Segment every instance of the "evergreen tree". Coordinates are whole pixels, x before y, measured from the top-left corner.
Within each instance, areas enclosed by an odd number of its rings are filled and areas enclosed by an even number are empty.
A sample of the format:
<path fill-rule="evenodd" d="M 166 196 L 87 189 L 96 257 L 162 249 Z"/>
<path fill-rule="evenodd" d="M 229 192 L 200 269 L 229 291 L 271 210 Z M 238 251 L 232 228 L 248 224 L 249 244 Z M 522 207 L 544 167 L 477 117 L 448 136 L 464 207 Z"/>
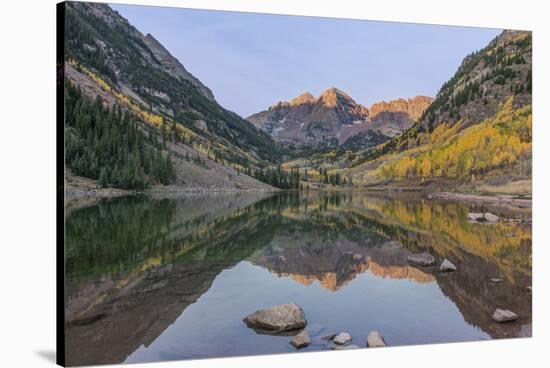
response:
<path fill-rule="evenodd" d="M 97 96 L 94 100 L 85 97 L 79 87 L 75 87 L 68 82 L 66 86 L 65 156 L 66 166 L 77 175 L 98 180 L 98 187 L 110 186 L 127 189 L 145 189 L 149 184 L 149 175 L 157 182 L 168 183 L 175 181 L 175 173 L 172 165 L 171 158 L 162 158 L 161 151 L 156 139 L 156 133 L 150 130 L 147 137 L 138 126 L 134 117 L 129 113 L 125 113 L 119 105 L 110 109 L 104 106 L 101 97 Z"/>
<path fill-rule="evenodd" d="M 106 188 L 109 182 L 109 175 L 107 167 L 103 167 L 100 172 L 99 178 L 98 181 L 98 186 L 101 188 Z"/>

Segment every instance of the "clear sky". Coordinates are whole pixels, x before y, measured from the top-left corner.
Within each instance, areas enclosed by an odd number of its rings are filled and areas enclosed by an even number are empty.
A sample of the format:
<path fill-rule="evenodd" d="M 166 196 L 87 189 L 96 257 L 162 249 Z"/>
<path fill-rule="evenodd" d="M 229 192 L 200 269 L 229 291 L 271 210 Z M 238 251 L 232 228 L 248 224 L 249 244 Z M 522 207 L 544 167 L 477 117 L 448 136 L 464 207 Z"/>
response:
<path fill-rule="evenodd" d="M 435 96 L 439 87 L 454 74 L 462 59 L 471 52 L 483 47 L 502 30 L 338 19 L 182 9 L 176 8 L 111 4 L 113 8 L 144 34 L 150 33 L 158 40 L 194 75 L 210 88 L 221 105 L 245 117 L 265 109 L 278 101 L 291 99 L 306 90 L 317 96 L 324 90 L 333 86 L 343 90 L 358 102 L 368 107 L 374 102 L 418 95 Z"/>

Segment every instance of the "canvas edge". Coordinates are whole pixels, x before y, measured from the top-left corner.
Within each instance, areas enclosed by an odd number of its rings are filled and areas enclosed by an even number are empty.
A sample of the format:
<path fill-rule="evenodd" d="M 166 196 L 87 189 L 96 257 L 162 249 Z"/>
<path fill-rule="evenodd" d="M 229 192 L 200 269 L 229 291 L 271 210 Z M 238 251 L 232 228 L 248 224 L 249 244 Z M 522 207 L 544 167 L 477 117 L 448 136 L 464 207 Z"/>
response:
<path fill-rule="evenodd" d="M 65 310 L 65 260 L 64 237 L 65 232 L 64 219 L 64 115 L 65 111 L 64 100 L 64 79 L 65 41 L 65 2 L 56 3 L 56 365 L 65 366 L 65 336 L 64 332 Z"/>

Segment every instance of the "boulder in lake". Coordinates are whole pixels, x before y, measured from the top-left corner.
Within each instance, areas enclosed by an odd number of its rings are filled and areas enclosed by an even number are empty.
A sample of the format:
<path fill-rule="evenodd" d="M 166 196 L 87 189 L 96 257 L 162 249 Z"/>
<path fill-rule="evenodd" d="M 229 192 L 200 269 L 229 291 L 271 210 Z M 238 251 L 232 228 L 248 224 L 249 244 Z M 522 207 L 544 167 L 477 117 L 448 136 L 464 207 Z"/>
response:
<path fill-rule="evenodd" d="M 492 316 L 492 319 L 497 322 L 508 322 L 513 321 L 517 319 L 517 315 L 513 312 L 509 310 L 505 310 L 499 309 L 497 308 L 494 312 Z"/>
<path fill-rule="evenodd" d="M 440 268 L 439 268 L 441 272 L 452 272 L 457 270 L 456 266 L 448 260 L 446 259 L 444 259 L 444 260 L 440 266 Z"/>
<path fill-rule="evenodd" d="M 306 326 L 306 322 L 305 315 L 301 307 L 293 303 L 278 305 L 265 309 L 259 310 L 244 318 L 245 323 L 250 326 L 269 330 L 280 331 L 285 331 L 303 328 Z"/>
<path fill-rule="evenodd" d="M 291 345 L 297 349 L 303 348 L 308 346 L 311 342 L 308 334 L 306 330 L 305 329 L 301 331 L 301 332 L 294 336 L 294 337 L 290 342 Z"/>
<path fill-rule="evenodd" d="M 408 257 L 408 261 L 411 263 L 416 264 L 422 266 L 430 266 L 434 264 L 435 263 L 435 259 L 431 254 L 427 253 L 421 253 L 419 254 L 413 254 Z"/>
<path fill-rule="evenodd" d="M 367 344 L 366 346 L 371 348 L 378 347 L 385 347 L 386 343 L 383 337 L 379 331 L 374 330 L 369 333 L 367 337 Z"/>
<path fill-rule="evenodd" d="M 340 345 L 343 345 L 347 343 L 352 340 L 352 338 L 350 334 L 346 332 L 341 332 L 332 339 L 333 342 Z"/>

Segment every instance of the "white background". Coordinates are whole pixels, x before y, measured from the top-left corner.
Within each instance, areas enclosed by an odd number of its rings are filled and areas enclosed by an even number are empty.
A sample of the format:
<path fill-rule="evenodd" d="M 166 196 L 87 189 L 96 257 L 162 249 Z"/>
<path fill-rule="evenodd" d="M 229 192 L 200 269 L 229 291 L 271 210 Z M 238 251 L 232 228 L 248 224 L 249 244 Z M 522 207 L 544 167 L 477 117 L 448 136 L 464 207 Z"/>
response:
<path fill-rule="evenodd" d="M 0 128 L 0 214 L 0 276 L 0 367 L 41 367 L 54 365 L 55 346 L 55 0 L 2 2 L 0 26 L 1 101 Z M 312 353 L 136 365 L 134 367 L 278 367 L 395 366 L 399 364 L 409 367 L 463 367 L 467 365 L 495 367 L 548 366 L 550 343 L 550 308 L 548 295 L 550 248 L 549 184 L 550 136 L 549 92 L 550 46 L 547 2 L 526 0 L 456 0 L 450 1 L 436 0 L 318 1 L 300 0 L 135 0 L 131 3 L 290 14 L 506 28 L 534 30 L 533 76 L 534 98 L 534 214 L 533 287 L 534 309 L 533 339 L 508 340 L 324 353 Z"/>

